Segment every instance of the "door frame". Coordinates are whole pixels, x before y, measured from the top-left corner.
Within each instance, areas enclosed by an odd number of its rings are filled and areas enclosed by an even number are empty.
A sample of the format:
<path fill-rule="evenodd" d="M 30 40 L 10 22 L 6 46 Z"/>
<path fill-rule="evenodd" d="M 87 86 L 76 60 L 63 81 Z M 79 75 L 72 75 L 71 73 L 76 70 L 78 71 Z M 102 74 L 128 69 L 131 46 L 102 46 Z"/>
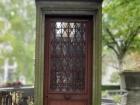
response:
<path fill-rule="evenodd" d="M 36 19 L 36 41 L 35 60 L 35 105 L 43 105 L 43 99 L 44 93 L 43 89 L 44 83 L 43 85 L 44 77 L 44 45 L 45 33 L 44 29 L 45 25 L 45 16 L 48 15 L 62 15 L 67 16 L 65 15 L 86 16 L 92 16 L 93 18 L 93 35 L 92 33 L 93 39 L 93 46 L 92 50 L 93 54 L 92 60 L 93 64 L 92 69 L 92 100 L 91 105 L 101 105 L 101 49 L 102 45 L 101 40 L 102 39 L 101 36 L 102 31 L 101 30 L 101 22 L 102 24 L 101 15 L 101 4 L 96 2 L 90 1 L 92 2 L 86 2 L 64 1 L 57 1 L 53 2 L 49 1 L 40 1 L 36 2 L 36 14 L 37 12 Z"/>
<path fill-rule="evenodd" d="M 45 29 L 49 29 L 47 30 L 45 30 L 45 47 L 44 45 L 45 55 L 44 53 L 45 58 L 49 58 L 48 59 L 44 59 L 45 64 L 44 67 L 44 76 L 45 74 L 44 80 L 45 78 L 44 85 L 44 103 L 48 101 L 48 104 L 50 100 L 55 101 L 57 100 L 59 102 L 61 100 L 66 101 L 65 96 L 70 97 L 70 100 L 68 100 L 72 102 L 75 101 L 83 101 L 84 103 L 87 102 L 87 105 L 91 105 L 89 104 L 91 101 L 91 97 L 92 81 L 91 76 L 92 72 L 91 68 L 92 69 L 92 51 L 91 49 L 93 44 L 92 43 L 92 28 L 93 30 L 92 21 L 92 17 L 90 16 L 86 16 L 82 17 L 78 16 L 60 16 L 61 15 L 54 16 L 50 16 L 46 15 L 45 20 Z M 84 90 L 80 91 L 71 91 L 67 92 L 62 91 L 60 92 L 51 90 L 50 87 L 50 73 L 51 75 L 50 71 L 49 62 L 51 62 L 50 55 L 51 54 L 49 50 L 50 50 L 48 46 L 50 45 L 50 41 L 51 33 L 50 35 L 51 31 L 50 30 L 51 22 L 58 22 L 56 21 L 73 22 L 79 22 L 82 23 L 83 21 L 86 27 L 84 27 L 85 29 L 85 60 L 84 79 L 85 79 L 84 86 Z M 50 95 L 50 99 L 49 97 Z"/>

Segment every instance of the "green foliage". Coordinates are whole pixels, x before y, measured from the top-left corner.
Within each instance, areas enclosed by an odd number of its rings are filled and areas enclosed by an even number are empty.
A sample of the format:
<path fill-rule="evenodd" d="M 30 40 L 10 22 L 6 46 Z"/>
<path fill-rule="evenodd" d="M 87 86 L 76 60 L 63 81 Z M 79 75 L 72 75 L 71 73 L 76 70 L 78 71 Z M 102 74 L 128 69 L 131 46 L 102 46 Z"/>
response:
<path fill-rule="evenodd" d="M 118 74 L 118 72 L 113 72 L 111 76 L 110 82 L 113 83 L 119 83 L 117 82 L 121 79 L 120 78 Z"/>
<path fill-rule="evenodd" d="M 113 99 L 116 103 L 120 105 L 122 96 L 118 94 L 119 95 L 115 94 L 117 95 L 112 96 Z"/>
<path fill-rule="evenodd" d="M 0 21 L 0 29 L 1 31 L 4 27 L 4 23 L 1 19 Z"/>
<path fill-rule="evenodd" d="M 140 1 L 138 0 L 115 0 L 109 1 L 111 0 L 105 0 L 104 3 L 105 7 L 104 5 L 103 11 L 104 15 L 104 19 L 105 21 L 103 22 L 108 22 L 109 28 L 111 28 L 115 30 L 115 29 L 119 31 L 115 33 L 120 36 L 120 35 L 127 34 L 125 33 L 130 31 L 128 30 L 133 30 L 137 28 L 139 25 L 140 21 L 139 17 L 140 15 L 140 11 L 139 13 L 140 9 Z M 108 18 L 105 18 L 106 17 Z"/>
<path fill-rule="evenodd" d="M 1 49 L 0 58 L 1 62 L 5 60 L 4 59 L 8 58 L 10 59 L 15 58 L 18 65 L 15 78 L 19 78 L 20 75 L 24 75 L 26 78 L 28 83 L 33 83 L 34 81 L 34 62 L 35 44 L 35 7 L 34 0 L 0 0 L 0 18 L 5 18 L 3 19 L 7 21 L 8 28 L 7 26 L 7 29 L 4 29 L 3 22 L 6 24 L 6 22 L 2 20 L 0 20 L 0 44 L 8 44 L 13 49 L 10 51 L 4 50 L 6 49 Z M 7 30 L 2 33 L 1 29 L 2 30 Z"/>
<path fill-rule="evenodd" d="M 109 1 L 111 0 L 105 0 L 103 6 L 103 45 L 108 46 L 108 48 L 112 49 L 115 53 L 119 63 L 120 63 L 120 67 L 123 62 L 123 60 L 126 54 L 132 51 L 137 50 L 139 49 L 140 39 L 140 19 L 140 1 L 138 0 L 115 0 Z"/>
<path fill-rule="evenodd" d="M 110 96 L 109 91 L 102 91 L 102 96 L 103 98 L 107 98 L 111 99 L 118 105 L 120 105 L 122 96 L 120 94 L 116 93 L 115 93 L 111 95 Z"/>
<path fill-rule="evenodd" d="M 107 97 L 108 95 L 108 91 L 102 91 L 102 97 Z"/>
<path fill-rule="evenodd" d="M 111 65 L 114 69 L 111 70 L 118 70 L 120 71 L 126 69 L 126 65 L 129 65 L 128 62 L 132 62 L 129 64 L 136 63 L 129 59 L 131 61 L 127 61 L 128 59 L 126 61 L 126 56 L 130 55 L 133 52 L 140 52 L 140 10 L 140 0 L 104 0 L 103 5 L 103 26 L 102 24 L 103 30 L 102 29 L 103 39 L 103 68 L 107 68 L 107 67 Z M 113 73 L 110 81 L 111 82 L 113 83 L 118 82 L 119 78 L 119 76 L 117 73 Z M 107 69 L 102 73 L 106 74 L 104 72 L 108 72 Z"/>

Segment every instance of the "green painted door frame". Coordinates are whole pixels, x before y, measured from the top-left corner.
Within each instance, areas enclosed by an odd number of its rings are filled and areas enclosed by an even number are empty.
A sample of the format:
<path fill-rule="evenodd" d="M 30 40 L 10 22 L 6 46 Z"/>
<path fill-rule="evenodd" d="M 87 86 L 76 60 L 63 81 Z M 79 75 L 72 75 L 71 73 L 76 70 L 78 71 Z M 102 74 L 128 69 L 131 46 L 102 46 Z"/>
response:
<path fill-rule="evenodd" d="M 93 0 L 70 0 L 71 1 L 65 0 L 52 1 L 48 0 L 36 0 L 36 10 L 37 14 L 36 19 L 36 39 L 35 66 L 35 105 L 43 105 L 43 93 L 44 69 L 44 31 L 45 15 L 65 15 L 88 16 L 92 16 L 93 18 L 93 55 L 92 62 L 93 60 L 92 77 L 92 101 L 92 105 L 101 105 L 101 44 L 102 46 L 101 39 L 102 41 L 101 35 L 102 31 L 101 30 L 102 20 L 101 20 L 102 0 Z"/>

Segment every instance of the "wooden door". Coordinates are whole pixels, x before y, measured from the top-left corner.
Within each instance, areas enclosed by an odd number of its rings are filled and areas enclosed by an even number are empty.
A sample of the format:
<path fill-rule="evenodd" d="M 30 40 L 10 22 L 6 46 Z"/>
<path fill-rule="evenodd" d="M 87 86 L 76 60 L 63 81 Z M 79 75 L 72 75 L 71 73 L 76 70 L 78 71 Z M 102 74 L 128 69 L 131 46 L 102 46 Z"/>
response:
<path fill-rule="evenodd" d="M 92 22 L 90 17 L 67 17 L 69 16 L 64 17 L 60 16 L 55 17 L 50 17 L 46 16 L 45 21 L 45 56 L 44 61 L 45 59 L 44 76 L 44 105 L 91 105 L 91 96 L 92 82 L 91 78 L 92 66 Z"/>

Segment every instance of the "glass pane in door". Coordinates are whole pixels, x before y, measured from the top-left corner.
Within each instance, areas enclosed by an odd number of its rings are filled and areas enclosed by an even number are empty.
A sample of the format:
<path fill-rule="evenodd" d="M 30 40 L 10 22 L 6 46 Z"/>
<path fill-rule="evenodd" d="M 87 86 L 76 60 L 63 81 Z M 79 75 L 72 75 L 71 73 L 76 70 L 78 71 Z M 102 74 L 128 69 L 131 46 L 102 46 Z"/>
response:
<path fill-rule="evenodd" d="M 55 20 L 51 21 L 51 29 L 49 45 L 50 51 L 49 50 L 50 56 L 50 63 L 49 67 L 50 71 L 50 89 L 55 92 L 79 92 L 84 91 L 85 87 L 85 75 L 86 59 L 85 61 L 86 55 L 86 33 L 85 35 L 86 27 L 86 21 L 53 21 Z"/>

